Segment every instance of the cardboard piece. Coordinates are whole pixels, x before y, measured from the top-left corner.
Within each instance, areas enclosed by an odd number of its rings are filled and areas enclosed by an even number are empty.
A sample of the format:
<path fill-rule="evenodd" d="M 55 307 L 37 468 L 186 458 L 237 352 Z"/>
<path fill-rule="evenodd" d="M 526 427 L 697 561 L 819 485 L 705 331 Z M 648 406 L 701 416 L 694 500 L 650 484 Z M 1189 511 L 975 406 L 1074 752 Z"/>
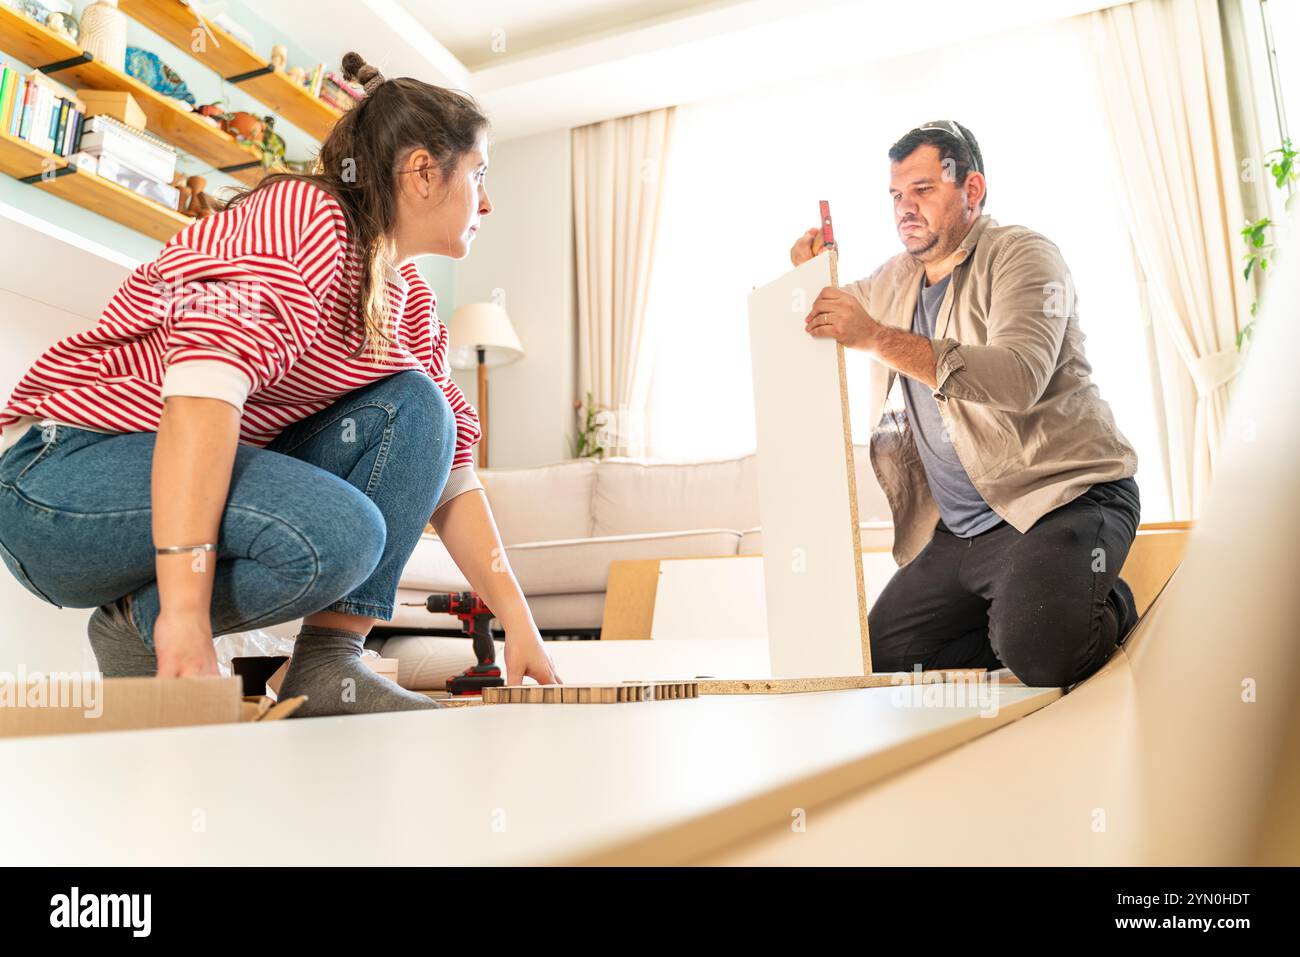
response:
<path fill-rule="evenodd" d="M 452 695 L 444 690 L 425 690 L 409 689 L 426 696 L 445 707 L 466 707 L 479 706 L 484 703 L 480 695 L 466 695 L 458 696 Z"/>
<path fill-rule="evenodd" d="M 611 704 L 694 698 L 699 696 L 699 683 L 695 681 L 629 681 L 616 684 L 584 685 L 546 685 L 532 684 L 483 689 L 482 704 Z"/>
<path fill-rule="evenodd" d="M 827 251 L 748 295 L 758 460 L 760 518 L 763 530 L 764 587 L 772 676 L 782 678 L 865 675 L 872 672 L 860 543 L 854 460 L 843 347 L 834 340 L 809 336 L 803 321 L 823 288 L 836 284 L 834 251 Z"/>
<path fill-rule="evenodd" d="M 139 677 L 102 679 L 93 674 L 64 676 L 22 675 L 10 680 L 0 680 L 0 738 L 9 737 L 149 729 L 229 723 L 277 721 L 293 714 L 307 698 L 302 695 L 279 703 L 266 696 L 243 696 L 240 677 L 168 678 Z"/>
<path fill-rule="evenodd" d="M 908 672 L 877 673 L 861 676 L 786 679 L 702 679 L 698 682 L 700 695 L 736 695 L 805 693 L 887 687 L 918 684 L 969 682 L 989 680 L 984 668 L 965 669 L 939 669 Z"/>
<path fill-rule="evenodd" d="M 145 131 L 147 124 L 146 115 L 136 100 L 130 93 L 123 91 L 80 89 L 76 91 L 77 98 L 83 102 L 86 116 L 106 114 L 137 130 Z"/>
<path fill-rule="evenodd" d="M 278 656 L 236 656 L 231 659 L 230 664 L 232 674 L 242 679 L 242 688 L 244 696 L 262 696 L 267 694 L 267 682 L 289 660 L 287 655 Z"/>

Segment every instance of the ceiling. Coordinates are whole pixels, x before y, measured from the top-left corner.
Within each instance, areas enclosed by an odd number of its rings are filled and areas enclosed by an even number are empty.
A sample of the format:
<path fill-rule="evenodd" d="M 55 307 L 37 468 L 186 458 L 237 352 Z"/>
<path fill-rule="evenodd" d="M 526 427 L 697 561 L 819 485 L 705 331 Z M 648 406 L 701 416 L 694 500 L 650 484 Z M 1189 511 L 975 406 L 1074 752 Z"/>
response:
<path fill-rule="evenodd" d="M 922 9 L 912 0 L 482 0 L 470 4 L 457 0 L 284 0 L 258 8 L 258 15 L 320 58 L 336 62 L 348 48 L 357 50 L 389 76 L 415 76 L 432 83 L 473 93 L 490 117 L 496 142 L 783 83 L 811 86 L 818 75 L 843 70 L 846 66 L 945 46 L 1118 4 L 1127 0 L 999 0 L 974 4 L 969 0 L 928 0 Z"/>
<path fill-rule="evenodd" d="M 509 57 L 529 54 L 545 48 L 620 31 L 645 22 L 671 18 L 684 12 L 730 5 L 741 0 L 544 0 L 488 0 L 471 4 L 450 3 L 445 0 L 398 0 L 402 7 L 464 65 L 474 70 Z"/>

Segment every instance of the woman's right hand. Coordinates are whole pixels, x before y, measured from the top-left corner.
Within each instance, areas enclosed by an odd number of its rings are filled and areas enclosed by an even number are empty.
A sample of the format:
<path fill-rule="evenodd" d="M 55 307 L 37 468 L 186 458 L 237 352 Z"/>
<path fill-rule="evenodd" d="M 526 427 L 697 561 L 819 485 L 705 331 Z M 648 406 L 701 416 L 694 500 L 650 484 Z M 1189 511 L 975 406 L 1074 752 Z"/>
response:
<path fill-rule="evenodd" d="M 790 257 L 793 265 L 797 267 L 813 258 L 822 252 L 825 247 L 821 227 L 813 227 L 805 232 L 793 245 L 790 252 Z"/>
<path fill-rule="evenodd" d="M 206 616 L 168 615 L 165 611 L 157 617 L 154 627 L 154 645 L 158 665 L 157 678 L 219 676 L 210 622 Z"/>

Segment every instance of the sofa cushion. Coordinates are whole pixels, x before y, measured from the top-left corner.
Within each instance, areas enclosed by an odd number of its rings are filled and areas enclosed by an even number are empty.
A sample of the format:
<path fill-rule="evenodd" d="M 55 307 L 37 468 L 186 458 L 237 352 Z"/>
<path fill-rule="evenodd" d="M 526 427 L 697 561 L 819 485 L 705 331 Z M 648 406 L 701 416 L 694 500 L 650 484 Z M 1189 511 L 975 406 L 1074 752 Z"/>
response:
<path fill-rule="evenodd" d="M 730 556 L 735 555 L 741 533 L 726 529 L 707 528 L 694 531 L 599 537 L 564 541 L 524 544 L 507 547 L 507 557 L 525 596 L 596 592 L 603 592 L 606 587 L 610 563 L 614 560 Z"/>
<path fill-rule="evenodd" d="M 469 590 L 469 583 L 451 557 L 443 542 L 436 535 L 425 532 L 417 544 L 402 573 L 400 580 L 401 587 L 432 592 L 455 592 Z"/>
<path fill-rule="evenodd" d="M 478 475 L 483 484 L 503 542 L 507 546 L 517 543 L 575 539 L 592 535 L 592 494 L 597 465 L 593 459 L 578 459 L 539 467 L 479 470 Z"/>
<path fill-rule="evenodd" d="M 758 524 L 757 455 L 751 454 L 740 458 L 686 463 L 668 463 L 629 459 L 605 459 L 598 464 L 592 502 L 593 514 L 592 535 L 605 536 L 711 528 L 744 529 Z"/>

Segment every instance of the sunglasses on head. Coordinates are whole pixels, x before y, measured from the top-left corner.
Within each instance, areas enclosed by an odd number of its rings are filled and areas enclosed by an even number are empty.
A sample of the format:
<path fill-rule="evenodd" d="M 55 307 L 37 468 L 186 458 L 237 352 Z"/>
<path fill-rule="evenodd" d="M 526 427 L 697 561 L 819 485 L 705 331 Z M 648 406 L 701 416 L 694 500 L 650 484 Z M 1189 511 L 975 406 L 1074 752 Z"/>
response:
<path fill-rule="evenodd" d="M 937 131 L 946 133 L 955 137 L 965 144 L 971 155 L 975 170 L 983 174 L 982 163 L 978 150 L 965 136 L 958 125 L 953 121 L 945 120 L 943 121 L 935 121 L 915 128 L 912 132 L 925 131 Z"/>

